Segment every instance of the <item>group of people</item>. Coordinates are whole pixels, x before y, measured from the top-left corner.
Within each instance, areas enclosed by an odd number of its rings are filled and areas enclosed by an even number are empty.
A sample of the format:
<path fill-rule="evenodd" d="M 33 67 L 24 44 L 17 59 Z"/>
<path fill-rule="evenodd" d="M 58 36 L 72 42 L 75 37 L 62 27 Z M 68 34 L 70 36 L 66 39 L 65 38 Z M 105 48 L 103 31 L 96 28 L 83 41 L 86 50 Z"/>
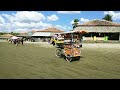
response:
<path fill-rule="evenodd" d="M 20 42 L 23 46 L 23 38 L 13 39 L 11 38 L 7 41 L 10 43 L 12 43 L 16 45 L 17 47 L 19 43 L 20 45 Z"/>

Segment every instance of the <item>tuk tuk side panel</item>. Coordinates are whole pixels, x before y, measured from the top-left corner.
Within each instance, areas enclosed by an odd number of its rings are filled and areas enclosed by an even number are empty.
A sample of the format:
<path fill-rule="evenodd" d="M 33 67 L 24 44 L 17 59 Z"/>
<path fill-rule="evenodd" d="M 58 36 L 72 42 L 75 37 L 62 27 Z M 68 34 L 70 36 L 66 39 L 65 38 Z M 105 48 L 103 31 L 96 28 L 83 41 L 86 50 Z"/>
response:
<path fill-rule="evenodd" d="M 73 48 L 73 57 L 75 57 L 80 56 L 81 52 L 80 54 L 80 48 Z"/>
<path fill-rule="evenodd" d="M 65 56 L 70 55 L 73 57 L 81 56 L 80 55 L 80 49 L 78 48 L 64 48 L 64 52 Z"/>
<path fill-rule="evenodd" d="M 70 55 L 72 55 L 72 49 L 66 48 L 64 48 L 64 52 L 65 56 Z"/>

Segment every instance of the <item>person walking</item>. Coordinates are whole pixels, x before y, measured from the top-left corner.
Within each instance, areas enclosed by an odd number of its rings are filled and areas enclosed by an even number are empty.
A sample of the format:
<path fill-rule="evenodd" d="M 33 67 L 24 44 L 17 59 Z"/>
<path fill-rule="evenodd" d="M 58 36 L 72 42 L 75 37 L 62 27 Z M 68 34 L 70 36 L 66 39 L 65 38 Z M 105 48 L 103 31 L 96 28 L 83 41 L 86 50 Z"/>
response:
<path fill-rule="evenodd" d="M 23 44 L 23 37 L 21 40 L 22 46 Z"/>

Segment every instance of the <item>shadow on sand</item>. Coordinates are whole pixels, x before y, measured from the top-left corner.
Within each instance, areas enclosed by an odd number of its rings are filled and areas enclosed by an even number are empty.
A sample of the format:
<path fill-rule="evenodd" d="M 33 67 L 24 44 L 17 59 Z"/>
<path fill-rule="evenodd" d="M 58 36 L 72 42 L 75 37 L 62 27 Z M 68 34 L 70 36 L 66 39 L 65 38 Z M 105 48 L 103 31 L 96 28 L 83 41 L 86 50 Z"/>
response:
<path fill-rule="evenodd" d="M 72 61 L 70 62 L 79 61 L 80 61 L 81 58 L 83 58 L 83 56 L 78 56 L 80 57 L 76 57 L 72 58 Z"/>
<path fill-rule="evenodd" d="M 79 56 L 77 57 L 73 57 L 71 62 L 78 61 L 80 61 L 81 58 L 83 58 L 83 56 Z M 66 58 L 63 54 L 61 57 L 62 58 L 65 60 L 66 60 Z"/>

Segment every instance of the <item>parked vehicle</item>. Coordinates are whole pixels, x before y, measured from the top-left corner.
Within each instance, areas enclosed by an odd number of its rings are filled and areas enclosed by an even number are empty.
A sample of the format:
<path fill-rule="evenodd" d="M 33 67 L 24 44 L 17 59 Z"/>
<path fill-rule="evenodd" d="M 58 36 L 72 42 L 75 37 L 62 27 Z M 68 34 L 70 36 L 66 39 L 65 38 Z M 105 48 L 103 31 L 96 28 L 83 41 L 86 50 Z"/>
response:
<path fill-rule="evenodd" d="M 79 60 L 80 58 L 81 52 L 80 47 L 82 47 L 82 42 L 81 41 L 83 32 L 81 31 L 82 32 L 74 31 L 68 31 L 70 32 L 60 33 L 58 36 L 58 38 L 55 45 L 56 47 L 56 52 L 55 53 L 57 57 L 61 58 L 62 56 L 66 58 L 65 59 L 69 62 L 71 62 L 74 57 L 78 57 Z"/>

